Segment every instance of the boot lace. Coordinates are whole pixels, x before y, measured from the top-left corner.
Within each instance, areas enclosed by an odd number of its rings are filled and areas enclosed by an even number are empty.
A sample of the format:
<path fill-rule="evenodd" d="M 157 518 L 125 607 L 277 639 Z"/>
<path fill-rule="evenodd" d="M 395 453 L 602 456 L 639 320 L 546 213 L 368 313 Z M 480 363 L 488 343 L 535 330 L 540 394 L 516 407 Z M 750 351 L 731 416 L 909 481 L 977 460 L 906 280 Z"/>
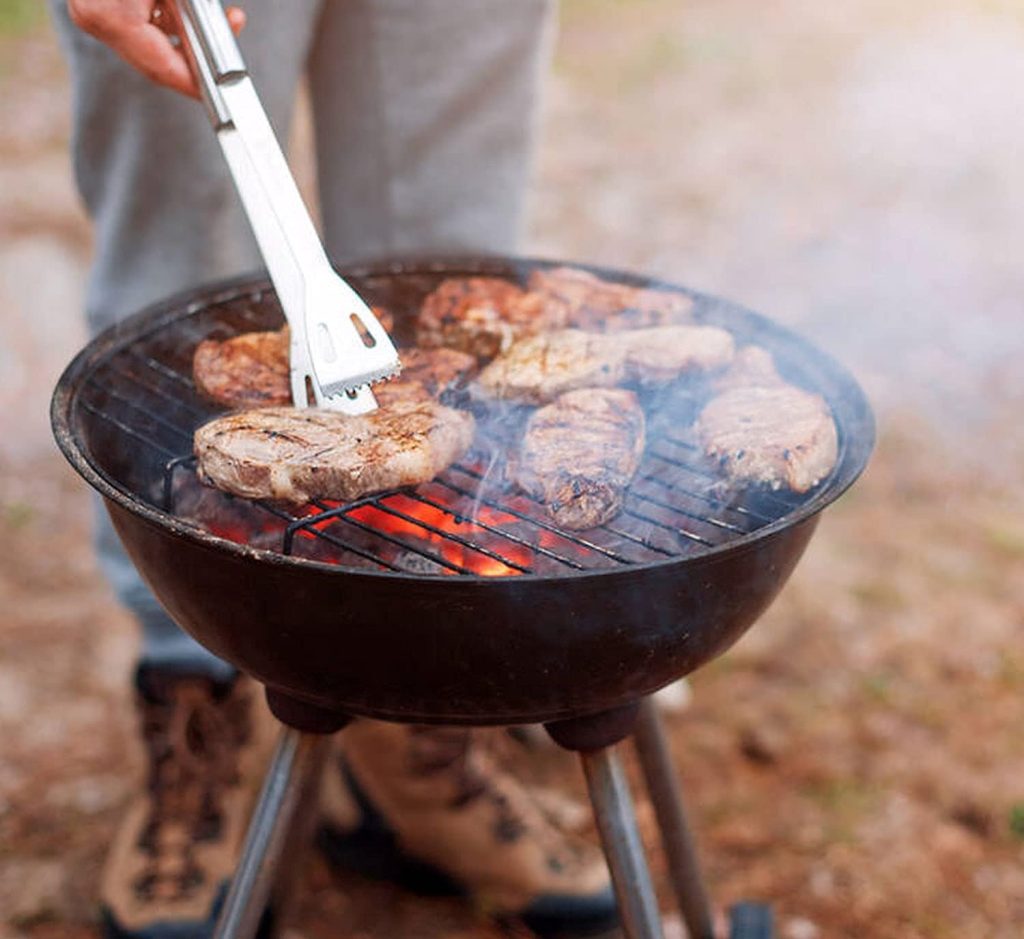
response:
<path fill-rule="evenodd" d="M 218 698 L 207 681 L 182 681 L 172 690 L 167 701 L 143 703 L 142 720 L 149 764 L 149 787 L 152 808 L 137 845 L 147 858 L 143 869 L 133 885 L 139 897 L 151 900 L 179 900 L 188 898 L 205 884 L 204 872 L 195 855 L 198 847 L 218 840 L 223 830 L 222 798 L 227 789 L 239 784 L 238 754 L 250 733 L 248 695 L 234 691 Z"/>

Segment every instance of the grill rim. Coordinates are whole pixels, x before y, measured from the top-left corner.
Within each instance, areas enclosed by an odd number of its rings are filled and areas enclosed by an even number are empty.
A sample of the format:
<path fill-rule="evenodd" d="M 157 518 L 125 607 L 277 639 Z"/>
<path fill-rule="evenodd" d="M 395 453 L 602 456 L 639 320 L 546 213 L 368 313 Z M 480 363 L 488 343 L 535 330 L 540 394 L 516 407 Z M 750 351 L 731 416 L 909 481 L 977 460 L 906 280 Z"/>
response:
<path fill-rule="evenodd" d="M 274 292 L 265 269 L 187 289 L 155 303 L 102 331 L 82 348 L 61 374 L 51 401 L 51 422 L 58 447 L 76 470 L 99 494 L 149 523 L 203 547 L 246 559 L 346 576 L 376 577 L 394 583 L 508 586 L 509 582 L 554 583 L 586 578 L 623 576 L 680 565 L 693 569 L 716 562 L 723 554 L 757 551 L 761 542 L 812 517 L 839 498 L 861 475 L 875 444 L 875 420 L 866 396 L 850 372 L 826 352 L 797 333 L 733 301 L 672 282 L 621 269 L 566 260 L 526 256 L 456 255 L 402 258 L 338 267 L 344 277 L 375 278 L 390 276 L 497 276 L 506 278 L 524 270 L 571 266 L 620 283 L 679 291 L 699 302 L 711 303 L 756 326 L 784 336 L 790 347 L 801 350 L 803 360 L 812 362 L 840 387 L 845 414 L 839 415 L 829 399 L 840 437 L 839 457 L 835 469 L 812 496 L 761 528 L 691 556 L 676 556 L 609 569 L 571 570 L 541 574 L 500 575 L 427 573 L 356 568 L 295 556 L 239 543 L 214 534 L 154 506 L 113 479 L 92 460 L 86 442 L 75 432 L 73 416 L 77 397 L 91 373 L 117 353 L 180 320 L 184 320 L 211 306 Z"/>

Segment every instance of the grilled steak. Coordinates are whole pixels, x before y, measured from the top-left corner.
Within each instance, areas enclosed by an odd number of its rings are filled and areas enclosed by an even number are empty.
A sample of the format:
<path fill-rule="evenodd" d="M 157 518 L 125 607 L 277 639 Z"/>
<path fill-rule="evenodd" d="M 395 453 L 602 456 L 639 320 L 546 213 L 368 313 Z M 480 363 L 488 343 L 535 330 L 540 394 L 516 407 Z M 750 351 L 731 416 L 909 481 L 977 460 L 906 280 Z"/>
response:
<path fill-rule="evenodd" d="M 610 334 L 590 333 L 578 330 L 560 330 L 521 340 L 483 369 L 478 379 L 477 388 L 483 397 L 503 399 L 526 404 L 542 404 L 569 390 L 588 387 L 612 387 L 625 383 L 655 384 L 672 381 L 684 372 L 712 370 L 727 365 L 733 354 L 733 341 L 729 333 L 716 327 L 698 326 L 672 326 Z"/>
<path fill-rule="evenodd" d="M 787 384 L 776 369 L 772 354 L 761 346 L 747 345 L 738 349 L 729 368 L 716 377 L 713 384 L 718 391 L 734 387 L 750 386 L 773 387 Z"/>
<path fill-rule="evenodd" d="M 643 412 L 634 392 L 620 389 L 588 388 L 567 392 L 532 414 L 510 473 L 513 481 L 532 496 L 545 504 L 557 525 L 574 530 L 583 530 L 605 523 L 621 510 L 626 490 L 638 467 L 645 444 L 645 425 Z"/>
<path fill-rule="evenodd" d="M 484 397 L 509 400 L 521 403 L 538 404 L 550 401 L 565 391 L 588 387 L 612 387 L 625 380 L 625 360 L 616 348 L 610 346 L 605 336 L 576 330 L 560 330 L 521 340 L 483 369 L 478 378 L 477 386 Z"/>
<path fill-rule="evenodd" d="M 485 361 L 505 350 L 517 339 L 562 325 L 549 317 L 543 296 L 527 293 L 511 282 L 494 277 L 446 278 L 424 301 L 418 317 L 416 341 L 418 345 L 429 348 L 443 346 L 463 351 Z"/>
<path fill-rule="evenodd" d="M 280 331 L 243 334 L 224 341 L 205 340 L 197 346 L 193 361 L 193 376 L 199 390 L 217 403 L 233 408 L 288 405 L 292 403 L 289 367 L 289 331 L 286 327 Z M 399 376 L 385 383 L 377 383 L 373 389 L 380 403 L 407 400 L 439 399 L 447 392 L 458 388 L 476 368 L 476 360 L 471 356 L 449 349 L 409 349 L 400 352 L 403 368 Z M 375 310 L 380 319 L 383 311 Z"/>
<path fill-rule="evenodd" d="M 373 385 L 373 390 L 380 406 L 387 407 L 399 400 L 444 400 L 464 386 L 477 367 L 476 359 L 469 354 L 452 349 L 442 348 L 423 349 L 413 348 L 400 351 L 402 371 L 396 378 Z"/>
<path fill-rule="evenodd" d="M 193 377 L 198 390 L 216 402 L 229 407 L 253 407 L 291 404 L 291 394 L 289 376 L 289 331 L 286 327 L 278 331 L 245 333 L 226 340 L 203 340 L 196 348 L 193 359 Z"/>
<path fill-rule="evenodd" d="M 529 280 L 529 289 L 544 298 L 549 319 L 560 319 L 567 325 L 593 331 L 614 331 L 686 323 L 691 320 L 694 303 L 690 296 L 674 291 L 640 288 L 608 282 L 586 271 L 568 267 L 534 271 Z"/>
<path fill-rule="evenodd" d="M 193 442 L 201 479 L 215 487 L 248 498 L 270 498 L 303 504 L 317 497 L 349 501 L 370 493 L 428 481 L 455 461 L 469 448 L 474 432 L 474 417 L 431 401 L 421 402 L 399 402 L 365 415 L 349 416 L 322 410 L 273 407 L 233 413 L 218 418 L 197 429 Z"/>
<path fill-rule="evenodd" d="M 781 381 L 773 385 L 742 385 L 722 391 L 703 408 L 695 424 L 696 435 L 706 455 L 718 464 L 730 481 L 742 484 L 760 484 L 776 489 L 785 487 L 797 493 L 805 492 L 827 476 L 835 464 L 838 450 L 837 431 L 828 406 L 823 398 Z"/>
<path fill-rule="evenodd" d="M 682 374 L 712 372 L 729 364 L 734 356 L 734 339 L 726 330 L 713 326 L 679 325 L 634 330 L 607 337 L 608 345 L 623 350 L 627 380 L 644 385 L 662 384 L 673 381 Z"/>
<path fill-rule="evenodd" d="M 444 346 L 465 351 L 485 362 L 506 351 L 514 342 L 539 333 L 571 327 L 592 331 L 615 331 L 690 322 L 693 308 L 692 298 L 678 292 L 638 288 L 605 281 L 588 272 L 568 267 L 534 271 L 526 291 L 506 280 L 494 277 L 446 278 L 424 301 L 418 320 L 417 343 L 425 347 Z"/>

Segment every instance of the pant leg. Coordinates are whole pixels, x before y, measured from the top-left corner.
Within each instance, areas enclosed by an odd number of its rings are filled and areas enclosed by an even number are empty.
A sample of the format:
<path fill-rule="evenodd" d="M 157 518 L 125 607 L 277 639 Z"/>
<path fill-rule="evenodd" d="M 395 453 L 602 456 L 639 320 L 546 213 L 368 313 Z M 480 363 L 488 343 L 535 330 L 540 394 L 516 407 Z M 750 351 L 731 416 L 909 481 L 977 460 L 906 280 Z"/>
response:
<path fill-rule="evenodd" d="M 400 253 L 460 251 L 510 252 L 521 235 L 542 81 L 548 65 L 554 32 L 555 0 L 326 0 L 311 56 L 310 75 L 315 121 L 320 192 L 327 248 L 336 258 L 348 260 Z"/>
<path fill-rule="evenodd" d="M 86 314 L 93 333 L 169 294 L 261 266 L 259 255 L 214 135 L 199 104 L 150 83 L 99 42 L 77 29 L 70 20 L 65 0 L 50 0 L 52 14 L 69 64 L 73 89 L 72 154 L 77 185 L 95 228 L 95 253 L 86 295 Z M 240 43 L 271 119 L 280 134 L 287 131 L 320 0 L 247 0 L 249 24 Z M 127 558 L 105 512 L 99 512 L 96 545 L 101 566 L 123 604 L 137 616 L 143 632 L 142 664 L 224 676 L 231 670 L 195 642 L 166 615 Z"/>

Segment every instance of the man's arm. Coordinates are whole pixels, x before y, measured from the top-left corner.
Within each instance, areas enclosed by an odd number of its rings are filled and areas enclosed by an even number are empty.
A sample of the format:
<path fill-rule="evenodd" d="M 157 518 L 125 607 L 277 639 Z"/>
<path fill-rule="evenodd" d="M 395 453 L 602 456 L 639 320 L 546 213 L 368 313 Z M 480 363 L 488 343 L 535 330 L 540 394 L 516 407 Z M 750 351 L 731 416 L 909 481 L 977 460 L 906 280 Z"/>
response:
<path fill-rule="evenodd" d="M 196 97 L 198 91 L 183 54 L 171 41 L 170 36 L 163 30 L 161 21 L 169 19 L 165 11 L 161 17 L 162 5 L 159 0 L 68 0 L 69 14 L 76 25 L 109 46 L 130 64 L 152 80 L 184 94 Z M 231 7 L 226 11 L 233 30 L 237 33 L 244 27 L 245 14 L 238 7 Z"/>

